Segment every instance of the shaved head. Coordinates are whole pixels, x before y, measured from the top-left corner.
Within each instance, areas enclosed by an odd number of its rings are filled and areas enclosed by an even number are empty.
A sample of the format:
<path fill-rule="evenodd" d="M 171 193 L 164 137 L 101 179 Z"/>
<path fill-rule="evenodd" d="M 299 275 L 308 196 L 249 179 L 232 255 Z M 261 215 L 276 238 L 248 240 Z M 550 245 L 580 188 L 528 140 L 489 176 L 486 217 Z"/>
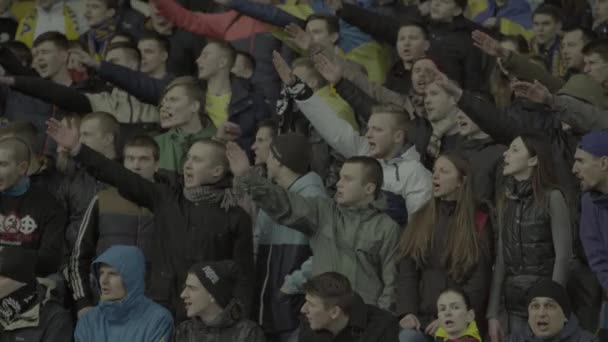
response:
<path fill-rule="evenodd" d="M 0 139 L 0 149 L 7 150 L 13 158 L 16 163 L 20 163 L 25 162 L 29 164 L 31 156 L 31 149 L 27 142 L 19 137 L 11 136 L 7 136 Z"/>

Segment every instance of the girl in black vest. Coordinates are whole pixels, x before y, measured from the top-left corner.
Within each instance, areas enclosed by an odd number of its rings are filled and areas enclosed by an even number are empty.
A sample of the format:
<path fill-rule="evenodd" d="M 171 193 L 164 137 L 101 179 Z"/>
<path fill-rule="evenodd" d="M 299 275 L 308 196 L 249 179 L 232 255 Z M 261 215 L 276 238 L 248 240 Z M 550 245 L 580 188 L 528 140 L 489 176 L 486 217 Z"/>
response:
<path fill-rule="evenodd" d="M 527 329 L 527 292 L 536 282 L 544 277 L 551 278 L 565 286 L 569 264 L 572 255 L 571 226 L 569 211 L 562 193 L 558 188 L 552 165 L 551 148 L 546 138 L 539 134 L 531 133 L 522 135 L 514 139 L 504 156 L 503 183 L 502 191 L 498 191 L 497 206 L 498 233 L 497 254 L 488 309 L 489 327 L 492 342 L 497 342 L 505 333 L 497 319 L 501 299 L 504 295 L 505 308 L 508 315 L 508 330 L 512 332 Z"/>
<path fill-rule="evenodd" d="M 423 341 L 434 335 L 439 325 L 436 314 L 436 305 L 438 297 L 446 287 L 461 287 L 473 300 L 472 307 L 481 318 L 485 313 L 485 306 L 489 288 L 491 263 L 488 244 L 490 240 L 487 235 L 490 231 L 486 226 L 488 215 L 476 209 L 472 185 L 472 175 L 468 163 L 461 157 L 454 154 L 443 154 L 435 161 L 433 173 L 433 198 L 423 208 L 414 214 L 402 236 L 400 247 L 403 259 L 400 265 L 397 289 L 397 310 L 401 318 L 400 324 L 403 329 L 400 335 L 400 341 Z"/>

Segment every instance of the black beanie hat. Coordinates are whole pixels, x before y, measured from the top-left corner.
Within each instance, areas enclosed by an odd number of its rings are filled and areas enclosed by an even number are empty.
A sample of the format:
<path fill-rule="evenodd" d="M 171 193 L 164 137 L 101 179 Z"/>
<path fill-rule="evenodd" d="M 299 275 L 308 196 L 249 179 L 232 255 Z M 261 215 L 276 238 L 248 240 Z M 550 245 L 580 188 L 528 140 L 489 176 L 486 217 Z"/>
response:
<path fill-rule="evenodd" d="M 311 147 L 307 138 L 299 134 L 288 133 L 274 138 L 270 148 L 273 155 L 280 163 L 294 172 L 301 175 L 307 173 L 309 169 L 311 157 Z"/>
<path fill-rule="evenodd" d="M 570 300 L 568 295 L 564 287 L 560 284 L 548 278 L 544 278 L 536 283 L 528 292 L 528 306 L 534 298 L 543 297 L 550 298 L 556 301 L 560 306 L 564 314 L 567 319 L 569 318 L 572 312 Z"/>
<path fill-rule="evenodd" d="M 211 294 L 220 307 L 225 308 L 230 302 L 234 296 L 233 296 L 236 280 L 236 265 L 233 261 L 225 260 L 226 261 L 206 262 L 198 263 L 192 266 L 189 272 L 195 275 L 208 292 Z"/>
<path fill-rule="evenodd" d="M 35 251 L 31 250 L 27 250 L 21 247 L 7 246 L 0 246 L 0 276 L 3 276 L 19 282 L 29 284 L 35 280 L 35 270 L 37 259 Z"/>

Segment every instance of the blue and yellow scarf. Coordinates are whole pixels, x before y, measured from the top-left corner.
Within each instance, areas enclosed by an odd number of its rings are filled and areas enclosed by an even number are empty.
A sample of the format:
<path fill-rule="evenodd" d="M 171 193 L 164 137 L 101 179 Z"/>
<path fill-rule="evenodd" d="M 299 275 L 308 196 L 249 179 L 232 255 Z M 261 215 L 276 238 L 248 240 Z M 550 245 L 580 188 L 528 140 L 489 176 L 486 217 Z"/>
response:
<path fill-rule="evenodd" d="M 36 31 L 36 25 L 38 17 L 38 12 L 37 8 L 33 8 L 19 23 L 15 37 L 15 39 L 22 42 L 31 48 L 33 44 L 35 31 Z M 75 12 L 68 6 L 64 4 L 63 8 L 63 12 L 65 20 L 65 28 L 64 33 L 69 40 L 78 39 L 79 35 L 78 26 L 78 20 Z"/>

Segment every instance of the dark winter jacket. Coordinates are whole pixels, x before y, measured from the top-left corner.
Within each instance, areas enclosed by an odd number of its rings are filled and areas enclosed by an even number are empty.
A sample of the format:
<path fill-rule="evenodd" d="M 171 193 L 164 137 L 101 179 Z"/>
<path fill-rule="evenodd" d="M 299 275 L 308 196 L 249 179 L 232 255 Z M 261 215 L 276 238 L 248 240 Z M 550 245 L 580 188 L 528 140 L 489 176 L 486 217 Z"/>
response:
<path fill-rule="evenodd" d="M 507 187 L 508 195 L 503 207 L 500 211 L 499 221 L 501 225 L 500 233 L 503 243 L 503 251 L 505 266 L 505 280 L 504 289 L 507 311 L 517 311 L 524 314 L 527 310 L 527 292 L 535 282 L 542 278 L 551 278 L 555 261 L 555 255 L 552 237 L 551 220 L 547 208 L 537 206 L 532 191 L 531 182 L 510 182 Z"/>
<path fill-rule="evenodd" d="M 489 137 L 484 139 L 464 139 L 459 145 L 457 150 L 465 156 L 468 160 L 474 173 L 473 174 L 473 188 L 476 200 L 480 203 L 493 203 L 495 199 L 495 189 L 496 177 L 501 171 L 500 166 L 503 160 L 503 154 L 506 149 L 505 145 L 498 145 Z"/>
<path fill-rule="evenodd" d="M 24 178 L 9 192 L 5 192 L 0 195 L 0 241 L 0 245 L 18 246 L 27 249 L 36 251 L 37 259 L 36 274 L 42 278 L 58 271 L 61 263 L 64 240 L 65 212 L 56 198 L 45 189 L 30 185 L 30 178 Z M 19 193 L 9 194 L 15 190 Z M 16 190 L 18 188 L 23 191 Z"/>
<path fill-rule="evenodd" d="M 249 313 L 253 291 L 252 283 L 253 255 L 251 219 L 240 207 L 232 207 L 227 210 L 220 207 L 219 203 L 209 201 L 191 202 L 184 197 L 182 187 L 153 183 L 126 169 L 117 162 L 111 161 L 83 144 L 76 158 L 82 163 L 90 173 L 100 180 L 116 187 L 124 198 L 151 211 L 155 215 L 154 224 L 155 243 L 151 269 L 151 280 L 150 297 L 178 314 L 178 321 L 185 315 L 183 302 L 179 297 L 180 290 L 185 281 L 189 267 L 197 262 L 229 259 L 235 261 L 242 271 L 235 290 L 235 297 L 243 303 L 245 314 Z M 213 186 L 220 191 L 231 186 L 231 179 L 226 179 Z"/>
<path fill-rule="evenodd" d="M 134 134 L 154 132 L 158 130 L 159 115 L 156 106 L 140 102 L 122 90 L 110 87 L 104 87 L 101 91 L 91 92 L 86 89 L 68 87 L 36 77 L 19 76 L 15 78 L 14 88 L 24 93 L 54 104 L 65 111 L 80 114 L 86 114 L 96 111 L 106 112 L 112 114 L 120 124 L 121 134 L 118 136 L 130 136 Z M 117 148 L 121 147 L 119 141 Z M 42 131 L 46 131 L 46 127 Z"/>
<path fill-rule="evenodd" d="M 608 230 L 605 229 L 605 223 L 608 222 L 608 196 L 604 194 L 587 192 L 583 194 L 581 204 L 582 208 L 580 226 L 580 236 L 589 265 L 591 269 L 595 274 L 604 290 L 608 290 Z"/>
<path fill-rule="evenodd" d="M 35 342 L 69 342 L 73 341 L 73 334 L 74 326 L 71 314 L 58 303 L 54 298 L 50 297 L 50 292 L 48 287 L 38 283 L 38 304 L 28 311 L 24 313 L 11 324 L 4 328 L 0 326 L 0 342 L 14 342 L 18 341 Z"/>
<path fill-rule="evenodd" d="M 338 12 L 340 17 L 351 24 L 372 35 L 377 39 L 388 43 L 394 46 L 397 40 L 399 29 L 402 23 L 413 19 L 420 22 L 428 22 L 427 26 L 430 33 L 429 39 L 431 44 L 428 54 L 448 77 L 462 85 L 465 89 L 480 90 L 484 87 L 486 71 L 484 59 L 480 51 L 473 46 L 471 32 L 477 28 L 475 24 L 461 16 L 455 18 L 452 23 L 440 23 L 429 21 L 416 15 L 398 19 L 369 11 L 355 5 L 345 3 L 342 10 Z"/>
<path fill-rule="evenodd" d="M 270 116 L 271 110 L 268 104 L 264 99 L 251 85 L 248 81 L 237 77 L 231 79 L 232 94 L 228 110 L 228 120 L 237 124 L 240 126 L 242 133 L 238 141 L 242 146 L 248 149 L 254 142 L 257 129 L 257 124 L 262 120 Z M 166 87 L 173 79 L 160 80 L 152 78 L 140 72 L 116 65 L 110 63 L 102 62 L 98 71 L 101 78 L 110 82 L 146 103 L 153 104 L 158 104 L 163 94 Z"/>
<path fill-rule="evenodd" d="M 177 327 L 173 337 L 172 342 L 200 342 L 204 341 L 225 342 L 266 342 L 264 334 L 261 328 L 253 322 L 244 318 L 240 308 L 236 302 L 232 302 L 225 308 L 215 321 L 209 324 L 205 324 L 197 318 L 193 318 L 183 322 Z"/>
<path fill-rule="evenodd" d="M 65 237 L 67 244 L 66 254 L 68 258 L 76 243 L 78 232 L 83 218 L 91 201 L 95 195 L 106 187 L 104 183 L 99 182 L 83 169 L 79 169 L 72 175 L 65 178 L 59 187 L 58 194 L 59 198 L 67 212 L 67 223 L 65 231 Z"/>
<path fill-rule="evenodd" d="M 579 324 L 578 320 L 574 314 L 569 317 L 567 322 L 557 336 L 551 337 L 550 340 L 554 342 L 597 342 L 599 341 L 598 337 L 583 329 Z M 549 339 L 534 336 L 534 335 L 528 326 L 525 331 L 513 332 L 506 338 L 506 342 L 541 342 L 546 341 Z"/>
<path fill-rule="evenodd" d="M 437 222 L 434 228 L 434 241 L 424 266 L 417 267 L 415 260 L 409 257 L 404 258 L 400 264 L 397 292 L 397 314 L 401 316 L 409 314 L 415 314 L 424 328 L 435 319 L 437 299 L 444 288 L 456 286 L 463 288 L 470 298 L 477 316 L 483 317 L 489 292 L 490 276 L 492 261 L 489 245 L 492 240 L 491 236 L 492 230 L 489 226 L 488 215 L 481 212 L 476 213 L 476 221 L 481 251 L 477 266 L 461 281 L 457 281 L 452 278 L 442 260 L 447 242 L 446 240 L 451 221 L 454 217 L 456 203 L 440 201 L 437 208 L 438 214 Z"/>
<path fill-rule="evenodd" d="M 124 245 L 137 246 L 143 253 L 146 259 L 146 275 L 150 270 L 150 260 L 153 252 L 152 247 L 154 238 L 153 231 L 153 216 L 147 209 L 139 207 L 120 196 L 116 188 L 108 188 L 97 193 L 89 205 L 79 229 L 77 239 L 68 263 L 70 275 L 69 279 L 74 298 L 78 309 L 94 305 L 92 287 L 90 282 L 91 264 L 95 257 L 101 254 L 112 245 Z"/>
<path fill-rule="evenodd" d="M 313 331 L 307 321 L 304 320 L 300 326 L 299 342 L 398 342 L 399 326 L 397 319 L 390 313 L 371 305 L 365 304 L 360 296 L 357 293 L 354 298 L 350 319 L 346 327 L 336 336 L 326 330 L 317 331 Z"/>

